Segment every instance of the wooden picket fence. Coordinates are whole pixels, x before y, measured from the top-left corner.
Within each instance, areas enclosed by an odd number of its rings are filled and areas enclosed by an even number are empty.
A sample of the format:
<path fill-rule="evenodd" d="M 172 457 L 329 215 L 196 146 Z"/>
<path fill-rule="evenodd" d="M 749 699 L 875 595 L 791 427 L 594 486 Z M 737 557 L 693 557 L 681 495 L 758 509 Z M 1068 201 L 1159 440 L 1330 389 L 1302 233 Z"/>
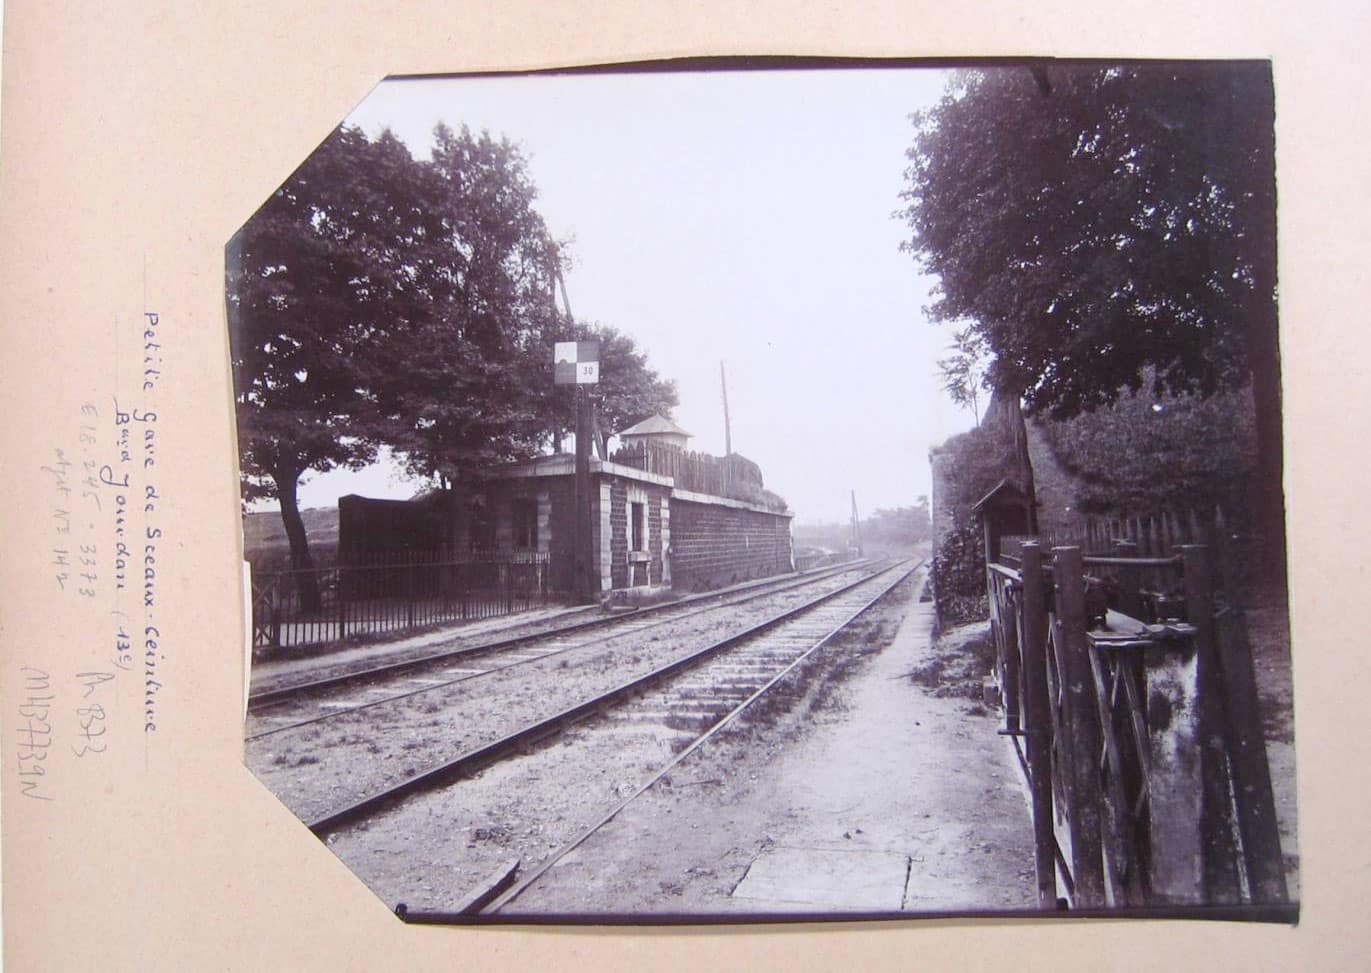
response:
<path fill-rule="evenodd" d="M 1170 557 L 1181 545 L 1202 545 L 1209 549 L 1215 597 L 1224 605 L 1234 607 L 1247 603 L 1251 581 L 1251 566 L 1263 556 L 1261 540 L 1248 533 L 1237 530 L 1221 506 L 1202 512 L 1195 509 L 1155 511 L 1147 514 L 1086 518 L 1072 528 L 1042 531 L 1036 537 L 1045 549 L 1070 546 L 1081 548 L 1083 555 L 1158 558 Z M 1015 542 L 1001 546 L 1007 562 L 1014 563 Z M 1137 617 L 1138 601 L 1130 600 L 1121 610 Z M 1153 571 L 1151 579 L 1158 582 L 1175 574 Z"/>
<path fill-rule="evenodd" d="M 1207 545 L 1186 543 L 1166 554 L 1159 543 L 1129 537 L 1115 525 L 1107 541 L 1086 554 L 1079 545 L 1048 547 L 1037 539 L 1020 539 L 988 554 L 986 574 L 1005 733 L 1014 740 L 1031 792 L 1039 905 L 1051 910 L 1066 902 L 1073 909 L 1245 906 L 1287 917 L 1288 898 L 1253 670 L 1240 611 L 1225 596 L 1218 605 L 1211 552 Z"/>
<path fill-rule="evenodd" d="M 693 492 L 757 502 L 763 498 L 763 482 L 760 468 L 753 462 L 737 455 L 722 457 L 687 450 L 660 442 L 644 441 L 624 446 L 611 456 L 613 462 L 672 478 L 677 488 Z"/>

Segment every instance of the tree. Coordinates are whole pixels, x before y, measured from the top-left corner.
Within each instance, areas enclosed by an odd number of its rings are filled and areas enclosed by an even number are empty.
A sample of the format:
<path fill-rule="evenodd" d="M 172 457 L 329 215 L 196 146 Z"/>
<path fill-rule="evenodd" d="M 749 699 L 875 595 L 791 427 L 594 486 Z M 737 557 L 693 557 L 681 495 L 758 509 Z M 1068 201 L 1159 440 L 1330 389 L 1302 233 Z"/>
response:
<path fill-rule="evenodd" d="M 231 241 L 227 254 L 227 300 L 245 502 L 268 496 L 278 499 L 295 569 L 313 565 L 296 494 L 305 473 L 368 464 L 382 443 L 392 448 L 412 473 L 433 478 L 447 490 L 486 465 L 533 455 L 549 442 L 553 339 L 564 330 L 551 300 L 561 254 L 533 205 L 537 195 L 520 152 L 511 141 L 437 126 L 431 162 L 419 161 L 388 131 L 373 141 L 358 129 L 339 128 L 283 183 Z M 657 378 L 628 338 L 609 329 L 578 326 L 577 334 L 601 338 L 604 369 L 603 408 L 609 421 L 675 405 L 674 386 Z M 306 611 L 321 603 L 311 575 L 301 570 L 301 596 Z"/>
<path fill-rule="evenodd" d="M 437 126 L 425 206 L 439 224 L 416 258 L 429 297 L 430 313 L 414 322 L 408 340 L 393 345 L 388 381 L 379 396 L 387 424 L 386 436 L 413 474 L 434 478 L 448 488 L 483 466 L 536 454 L 544 436 L 541 417 L 543 337 L 556 317 L 550 294 L 558 257 L 556 246 L 534 206 L 536 194 L 521 153 L 509 140 Z M 548 348 L 546 372 L 550 383 L 552 349 Z"/>
<path fill-rule="evenodd" d="M 537 194 L 519 149 L 508 140 L 439 125 L 435 131 L 431 211 L 440 217 L 433 297 L 437 310 L 413 341 L 395 346 L 405 355 L 413 345 L 425 349 L 420 361 L 395 364 L 396 383 L 384 398 L 392 426 L 387 438 L 404 458 L 410 473 L 436 478 L 446 488 L 489 465 L 532 456 L 563 439 L 572 419 L 572 388 L 553 385 L 553 346 L 556 341 L 595 339 L 601 342 L 600 382 L 593 390 L 604 434 L 677 403 L 674 385 L 657 377 L 631 339 L 612 328 L 567 320 L 556 311 L 553 290 L 565 249 L 553 239 L 534 207 Z"/>
<path fill-rule="evenodd" d="M 608 437 L 654 414 L 668 416 L 679 403 L 674 381 L 664 379 L 648 365 L 647 356 L 638 349 L 632 338 L 608 326 L 583 321 L 569 325 L 559 322 L 544 339 L 544 351 L 541 360 L 546 365 L 541 387 L 548 393 L 543 410 L 545 434 L 554 447 L 561 443 L 574 426 L 574 387 L 552 385 L 553 344 L 557 341 L 594 340 L 600 343 L 599 383 L 589 388 L 595 404 L 602 456 Z"/>
<path fill-rule="evenodd" d="M 374 372 L 365 351 L 384 345 L 413 302 L 396 270 L 406 239 L 421 234 L 422 214 L 399 181 L 385 178 L 389 170 L 414 163 L 393 138 L 372 143 L 358 129 L 337 129 L 275 192 L 232 239 L 226 253 L 226 297 L 245 501 L 269 496 L 278 499 L 295 569 L 313 567 L 297 499 L 298 480 L 308 471 L 324 471 L 339 466 L 359 468 L 375 457 Z M 318 591 L 304 574 L 301 595 L 306 609 L 318 608 Z"/>
<path fill-rule="evenodd" d="M 1114 401 L 1123 389 L 1139 389 L 1148 365 L 1156 393 L 1208 395 L 1252 382 L 1259 445 L 1259 502 L 1274 545 L 1282 538 L 1279 362 L 1276 330 L 1273 103 L 1269 64 L 1255 63 L 1188 63 L 980 70 L 959 75 L 939 104 L 919 118 L 907 176 L 905 217 L 912 232 L 907 248 L 941 281 L 930 314 L 937 320 L 971 319 L 994 355 L 989 374 L 992 387 L 1023 398 L 1028 409 L 1063 419 Z"/>
<path fill-rule="evenodd" d="M 987 351 L 984 341 L 974 327 L 968 326 L 955 331 L 951 355 L 936 362 L 944 383 L 943 387 L 956 406 L 971 407 L 976 424 L 980 424 L 979 393 L 984 388 Z"/>
<path fill-rule="evenodd" d="M 875 549 L 884 546 L 908 548 L 928 539 L 931 535 L 931 521 L 927 496 L 920 496 L 916 505 L 891 509 L 885 508 L 878 509 L 871 515 L 863 520 L 861 525 L 862 535 L 868 547 Z"/>
<path fill-rule="evenodd" d="M 540 434 L 533 397 L 523 379 L 550 312 L 546 299 L 556 251 L 531 204 L 536 194 L 511 143 L 438 128 L 433 162 L 420 162 L 389 132 L 372 141 L 357 129 L 339 128 L 318 148 L 245 225 L 228 247 L 227 294 L 245 499 L 278 499 L 295 569 L 313 566 L 295 492 L 304 473 L 342 466 L 359 468 L 375 458 L 377 444 L 389 445 L 405 458 L 411 470 L 450 480 L 478 464 L 525 454 Z M 306 573 L 301 575 L 304 608 L 318 608 L 318 595 Z"/>

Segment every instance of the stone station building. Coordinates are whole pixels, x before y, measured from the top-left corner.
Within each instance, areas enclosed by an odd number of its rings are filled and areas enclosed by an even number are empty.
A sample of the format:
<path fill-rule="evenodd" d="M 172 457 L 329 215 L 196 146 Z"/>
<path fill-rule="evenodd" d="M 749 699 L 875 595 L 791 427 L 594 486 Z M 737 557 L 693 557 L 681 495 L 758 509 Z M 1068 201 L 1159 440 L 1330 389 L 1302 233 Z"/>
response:
<path fill-rule="evenodd" d="M 658 415 L 619 434 L 623 447 L 609 459 L 590 459 L 593 558 L 601 593 L 674 588 L 692 592 L 794 571 L 790 513 L 782 499 L 762 488 L 760 468 L 741 456 L 715 457 L 685 451 L 686 432 Z M 345 564 L 361 564 L 380 557 L 411 553 L 437 560 L 460 560 L 478 554 L 504 560 L 547 560 L 547 590 L 558 595 L 573 591 L 574 537 L 574 456 L 556 453 L 489 470 L 467 491 L 432 492 L 409 501 L 379 501 L 352 495 L 339 500 L 339 560 Z"/>

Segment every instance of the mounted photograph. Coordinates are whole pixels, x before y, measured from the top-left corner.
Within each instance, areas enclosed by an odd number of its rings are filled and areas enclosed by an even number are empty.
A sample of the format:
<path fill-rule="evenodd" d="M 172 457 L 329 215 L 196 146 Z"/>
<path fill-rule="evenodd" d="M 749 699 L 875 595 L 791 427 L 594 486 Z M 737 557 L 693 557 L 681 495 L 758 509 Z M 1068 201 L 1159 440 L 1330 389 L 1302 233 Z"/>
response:
<path fill-rule="evenodd" d="M 386 78 L 272 188 L 225 246 L 225 295 L 235 406 L 251 658 L 243 757 L 254 777 L 401 920 L 412 923 L 668 923 L 1083 915 L 1298 921 L 1300 884 L 1282 458 L 1274 92 L 1269 61 L 835 60 L 766 57 L 654 62 L 537 72 Z"/>

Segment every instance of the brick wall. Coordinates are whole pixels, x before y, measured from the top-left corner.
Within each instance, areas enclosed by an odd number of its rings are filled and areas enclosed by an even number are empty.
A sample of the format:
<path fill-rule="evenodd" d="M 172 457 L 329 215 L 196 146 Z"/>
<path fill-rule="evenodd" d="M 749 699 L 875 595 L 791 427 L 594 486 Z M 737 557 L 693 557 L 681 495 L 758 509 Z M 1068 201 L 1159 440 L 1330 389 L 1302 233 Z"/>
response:
<path fill-rule="evenodd" d="M 670 507 L 671 571 L 673 587 L 685 590 L 702 590 L 792 571 L 792 558 L 789 517 L 716 505 L 672 499 Z"/>

